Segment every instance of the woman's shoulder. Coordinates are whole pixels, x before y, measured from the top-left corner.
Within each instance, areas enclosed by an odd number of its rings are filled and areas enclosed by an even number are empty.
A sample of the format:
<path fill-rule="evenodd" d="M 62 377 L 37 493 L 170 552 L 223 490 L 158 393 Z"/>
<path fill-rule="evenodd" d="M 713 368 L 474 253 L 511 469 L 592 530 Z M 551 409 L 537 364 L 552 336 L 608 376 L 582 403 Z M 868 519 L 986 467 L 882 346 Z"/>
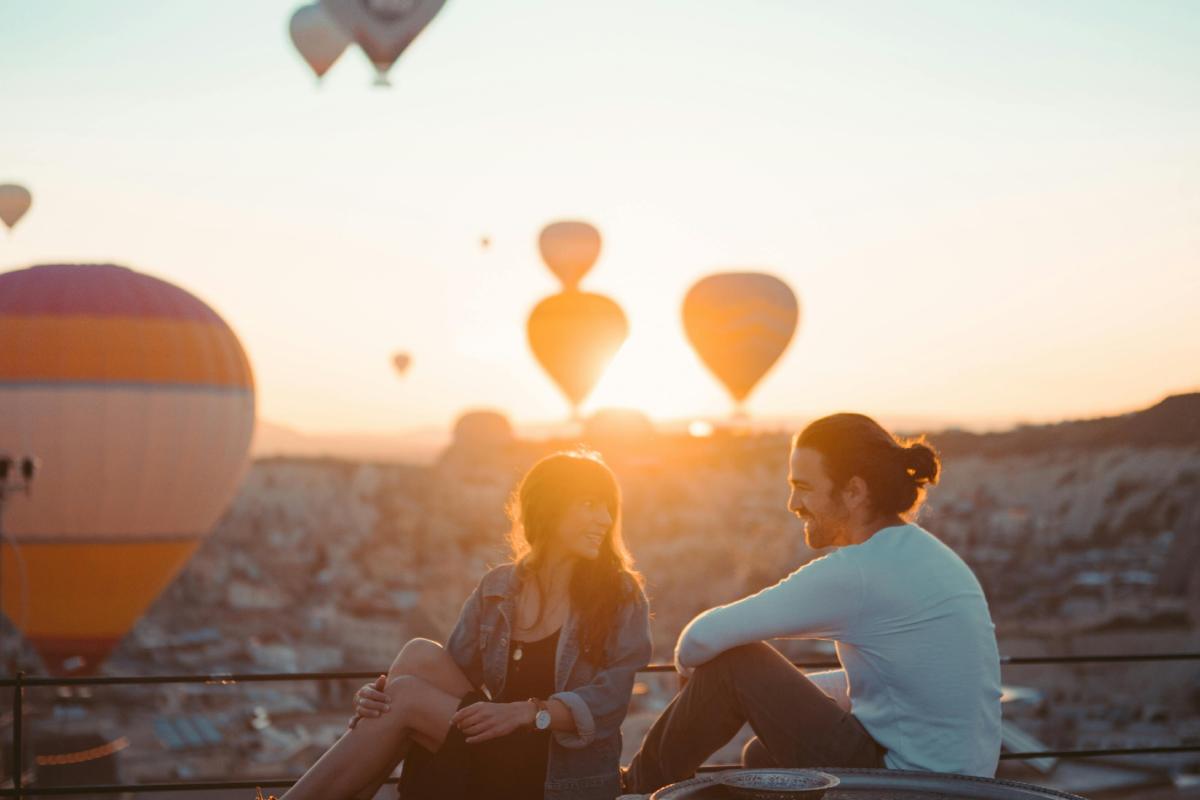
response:
<path fill-rule="evenodd" d="M 621 588 L 623 600 L 626 604 L 643 605 L 648 604 L 641 577 L 626 571 L 621 572 Z"/>
<path fill-rule="evenodd" d="M 508 593 L 516 572 L 517 565 L 511 562 L 507 562 L 491 568 L 484 574 L 479 583 L 479 591 L 484 596 L 504 595 Z"/>

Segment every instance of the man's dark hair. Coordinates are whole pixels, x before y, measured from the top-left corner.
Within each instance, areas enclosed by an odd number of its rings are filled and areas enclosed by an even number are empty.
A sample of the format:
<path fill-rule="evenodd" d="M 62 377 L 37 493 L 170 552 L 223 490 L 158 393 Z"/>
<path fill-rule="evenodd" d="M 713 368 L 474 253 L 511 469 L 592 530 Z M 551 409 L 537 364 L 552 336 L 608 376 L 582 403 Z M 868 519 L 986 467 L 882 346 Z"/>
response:
<path fill-rule="evenodd" d="M 940 469 L 940 460 L 935 450 L 921 438 L 901 441 L 868 416 L 852 413 L 841 413 L 815 420 L 793 439 L 793 447 L 813 449 L 819 453 L 837 492 L 854 476 L 858 476 L 867 484 L 873 509 L 880 514 L 907 515 L 918 507 L 923 497 L 926 486 L 937 482 Z"/>

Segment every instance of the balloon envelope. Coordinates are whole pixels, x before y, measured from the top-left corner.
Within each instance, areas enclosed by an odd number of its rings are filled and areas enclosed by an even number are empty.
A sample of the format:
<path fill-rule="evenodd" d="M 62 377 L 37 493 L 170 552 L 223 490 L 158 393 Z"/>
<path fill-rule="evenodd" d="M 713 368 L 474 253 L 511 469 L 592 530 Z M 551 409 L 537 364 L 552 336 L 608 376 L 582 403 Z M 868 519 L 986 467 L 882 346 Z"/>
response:
<path fill-rule="evenodd" d="M 338 59 L 353 39 L 329 14 L 319 2 L 298 8 L 289 21 L 289 35 L 296 49 L 309 65 L 318 78 L 322 77 Z"/>
<path fill-rule="evenodd" d="M 255 418 L 255 397 L 251 368 L 235 333 L 211 308 L 185 291 L 161 280 L 112 265 L 47 265 L 0 275 L 0 341 L 13 344 L 0 349 L 0 451 L 38 456 L 42 462 L 30 495 L 9 497 L 1 556 L 3 609 L 37 649 L 50 670 L 60 675 L 81 661 L 92 672 L 185 564 L 232 499 L 244 471 Z"/>
<path fill-rule="evenodd" d="M 736 402 L 741 403 L 786 349 L 794 334 L 799 320 L 799 304 L 790 287 L 777 277 L 762 273 L 741 272 L 710 275 L 698 282 L 688 291 L 683 304 L 683 320 L 686 333 L 694 349 L 708 368 L 724 385 Z"/>
<path fill-rule="evenodd" d="M 537 360 L 576 409 L 587 397 L 606 367 L 628 336 L 628 324 L 625 314 L 615 302 L 602 295 L 580 292 L 565 292 L 545 298 L 532 310 L 527 323 L 527 333 L 530 346 Z"/>
<path fill-rule="evenodd" d="M 564 290 L 576 289 L 580 281 L 591 269 L 598 258 L 602 243 L 600 232 L 588 223 L 580 221 L 559 221 L 548 225 L 540 232 L 539 247 L 542 258 L 551 271 L 561 280 Z"/>
<path fill-rule="evenodd" d="M 357 42 L 380 73 L 385 73 L 442 8 L 446 0 L 321 0 L 321 4 L 333 19 Z"/>
<path fill-rule="evenodd" d="M 401 352 L 393 355 L 392 362 L 394 368 L 398 373 L 402 375 L 407 371 L 411 364 L 411 358 L 409 354 Z"/>
<path fill-rule="evenodd" d="M 0 188 L 0 217 L 9 229 L 13 228 L 29 209 L 32 203 L 32 195 L 25 187 L 15 184 L 2 184 Z"/>

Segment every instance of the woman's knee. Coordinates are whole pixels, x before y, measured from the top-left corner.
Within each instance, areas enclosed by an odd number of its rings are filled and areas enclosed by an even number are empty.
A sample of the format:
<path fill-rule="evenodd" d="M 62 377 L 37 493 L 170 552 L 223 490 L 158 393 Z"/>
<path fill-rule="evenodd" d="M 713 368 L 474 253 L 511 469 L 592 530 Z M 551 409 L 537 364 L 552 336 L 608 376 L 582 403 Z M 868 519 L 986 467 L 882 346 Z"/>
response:
<path fill-rule="evenodd" d="M 419 676 L 427 674 L 429 670 L 436 668 L 446 656 L 443 647 L 437 642 L 422 638 L 414 638 L 405 644 L 389 669 L 388 676 L 389 680 L 404 675 L 415 675 Z"/>
<path fill-rule="evenodd" d="M 429 689 L 431 684 L 416 676 L 412 675 L 399 675 L 388 680 L 384 691 L 391 700 L 391 713 L 398 712 L 401 717 L 419 701 L 421 693 Z"/>

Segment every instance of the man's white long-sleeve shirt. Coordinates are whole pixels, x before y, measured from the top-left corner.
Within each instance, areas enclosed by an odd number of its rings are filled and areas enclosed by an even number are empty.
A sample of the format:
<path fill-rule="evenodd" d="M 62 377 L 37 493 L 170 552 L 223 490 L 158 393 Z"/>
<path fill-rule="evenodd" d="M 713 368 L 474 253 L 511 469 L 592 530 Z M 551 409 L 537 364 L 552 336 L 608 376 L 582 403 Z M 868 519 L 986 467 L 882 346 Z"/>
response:
<path fill-rule="evenodd" d="M 834 639 L 842 669 L 812 677 L 825 692 L 850 709 L 875 740 L 886 749 L 886 766 L 993 777 L 998 762 L 1001 727 L 999 658 L 993 625 L 982 589 L 969 567 L 947 546 L 916 524 L 883 528 L 862 544 L 843 547 L 802 567 L 777 584 L 734 603 L 709 610 L 692 620 L 681 634 L 676 650 L 676 666 L 686 672 L 732 647 L 775 637 Z"/>

